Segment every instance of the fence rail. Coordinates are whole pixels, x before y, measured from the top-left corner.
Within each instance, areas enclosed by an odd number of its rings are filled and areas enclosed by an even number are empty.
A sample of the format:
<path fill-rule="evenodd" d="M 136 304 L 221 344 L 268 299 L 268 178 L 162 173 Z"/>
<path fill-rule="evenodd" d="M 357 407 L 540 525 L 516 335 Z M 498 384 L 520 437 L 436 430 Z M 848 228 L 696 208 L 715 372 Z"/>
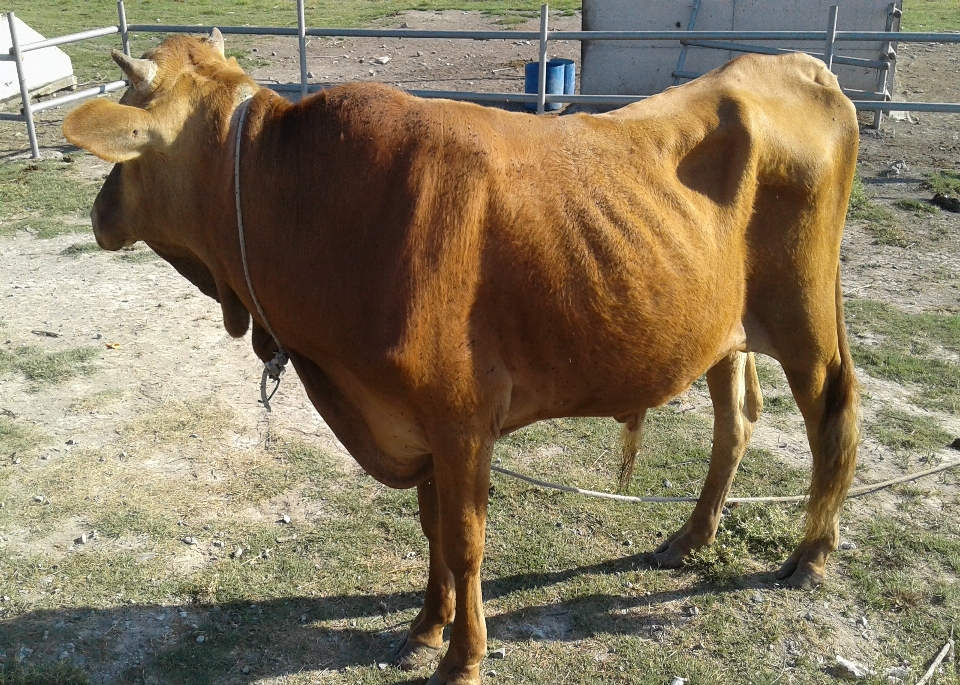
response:
<path fill-rule="evenodd" d="M 460 99 L 484 102 L 536 103 L 538 113 L 543 113 L 546 104 L 557 103 L 621 106 L 644 99 L 641 95 L 557 95 L 546 93 L 546 57 L 550 40 L 595 41 L 678 41 L 683 47 L 694 46 L 768 54 L 788 53 L 796 50 L 775 47 L 743 45 L 729 41 L 762 41 L 818 42 L 824 45 L 823 53 L 808 53 L 825 61 L 828 65 L 841 64 L 874 68 L 883 74 L 897 55 L 889 48 L 880 61 L 835 55 L 836 44 L 847 42 L 901 42 L 960 43 L 960 33 L 836 31 L 836 6 L 832 7 L 825 31 L 548 31 L 548 6 L 541 6 L 539 31 L 437 31 L 410 29 L 309 28 L 304 21 L 304 0 L 297 0 L 297 27 L 225 26 L 218 27 L 223 34 L 297 37 L 299 43 L 300 83 L 266 84 L 280 93 L 299 93 L 301 97 L 326 87 L 307 82 L 305 37 L 360 37 L 381 38 L 537 41 L 539 49 L 539 77 L 537 93 L 408 90 L 412 94 L 422 97 Z M 74 33 L 21 45 L 17 39 L 14 12 L 6 13 L 12 45 L 7 54 L 0 53 L 0 61 L 15 61 L 21 93 L 21 114 L 0 113 L 0 121 L 19 121 L 26 124 L 32 155 L 37 160 L 40 156 L 33 115 L 37 112 L 118 90 L 128 85 L 127 81 L 112 81 L 35 103 L 31 102 L 27 87 L 23 53 L 120 33 L 123 52 L 130 56 L 130 33 L 196 33 L 212 31 L 213 25 L 128 24 L 123 0 L 117 0 L 118 24 Z M 960 113 L 960 103 L 891 102 L 887 93 L 846 91 L 858 110 L 885 113 L 894 111 Z M 692 78 L 699 74 L 678 70 L 677 76 Z"/>

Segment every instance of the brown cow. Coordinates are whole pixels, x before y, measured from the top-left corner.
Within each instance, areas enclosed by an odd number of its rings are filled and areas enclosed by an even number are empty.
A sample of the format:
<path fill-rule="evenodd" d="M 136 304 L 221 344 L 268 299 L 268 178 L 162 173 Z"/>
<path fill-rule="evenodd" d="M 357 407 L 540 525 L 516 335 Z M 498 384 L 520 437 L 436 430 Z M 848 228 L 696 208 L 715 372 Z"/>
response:
<path fill-rule="evenodd" d="M 541 419 L 568 416 L 613 416 L 628 423 L 627 444 L 634 443 L 645 412 L 682 392 L 705 371 L 715 410 L 714 448 L 703 494 L 687 524 L 657 550 L 654 560 L 671 567 L 714 538 L 721 508 L 761 407 L 752 351 L 780 361 L 805 420 L 814 462 L 805 537 L 778 573 L 788 584 L 806 588 L 821 581 L 828 555 L 837 545 L 839 510 L 853 476 L 858 435 L 858 393 L 844 328 L 838 254 L 857 152 L 858 130 L 853 107 L 823 64 L 805 55 L 741 57 L 696 81 L 609 114 L 542 118 L 456 102 L 418 99 L 382 85 L 359 84 L 330 89 L 296 104 L 256 85 L 224 52 L 222 37 L 171 37 L 138 61 L 113 53 L 133 84 L 119 104 L 97 99 L 73 111 L 62 125 L 68 140 L 116 164 L 95 202 L 91 218 L 99 246 L 112 251 L 142 240 L 221 305 L 227 331 L 241 337 L 254 317 L 253 347 L 267 360 L 275 346 L 264 330 L 274 329 L 322 417 L 367 472 L 390 487 L 418 487 L 422 526 L 431 546 L 425 602 L 396 658 L 406 668 L 437 655 L 444 626 L 453 622 L 450 645 L 430 683 L 478 683 L 486 636 L 479 579 L 492 448 L 499 436 Z M 259 314 L 243 272 L 236 202 L 240 202 L 251 282 L 264 314 Z M 239 153 L 239 201 L 234 186 L 235 148 Z M 626 450 L 624 474 L 628 476 L 633 454 Z"/>

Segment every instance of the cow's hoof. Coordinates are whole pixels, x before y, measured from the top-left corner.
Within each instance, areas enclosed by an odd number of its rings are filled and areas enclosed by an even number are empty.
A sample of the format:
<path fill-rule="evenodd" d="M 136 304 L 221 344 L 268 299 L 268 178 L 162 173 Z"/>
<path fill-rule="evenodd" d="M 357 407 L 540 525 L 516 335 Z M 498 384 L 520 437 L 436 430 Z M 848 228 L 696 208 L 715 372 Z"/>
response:
<path fill-rule="evenodd" d="M 704 545 L 699 539 L 681 529 L 666 539 L 656 548 L 654 552 L 646 555 L 646 560 L 652 565 L 662 568 L 670 569 L 679 568 L 683 566 L 693 550 Z"/>
<path fill-rule="evenodd" d="M 441 674 L 439 669 L 428 681 L 426 685 L 480 685 L 481 683 L 478 668 L 463 671 L 457 670 L 452 673 L 445 674 Z"/>
<path fill-rule="evenodd" d="M 400 669 L 405 671 L 417 669 L 427 665 L 433 661 L 439 654 L 441 649 L 437 647 L 432 647 L 422 643 L 412 642 L 407 638 L 394 653 L 393 664 Z"/>
<path fill-rule="evenodd" d="M 802 547 L 796 550 L 783 564 L 777 572 L 775 577 L 788 587 L 803 590 L 811 590 L 821 585 L 824 580 L 824 573 L 823 564 L 809 558 L 809 556 L 817 556 L 805 553 Z"/>

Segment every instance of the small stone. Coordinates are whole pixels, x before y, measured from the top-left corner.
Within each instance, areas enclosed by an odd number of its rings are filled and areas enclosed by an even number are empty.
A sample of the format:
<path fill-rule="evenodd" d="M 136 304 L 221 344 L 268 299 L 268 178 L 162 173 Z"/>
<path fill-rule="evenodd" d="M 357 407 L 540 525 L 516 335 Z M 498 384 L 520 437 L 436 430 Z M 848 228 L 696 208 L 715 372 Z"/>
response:
<path fill-rule="evenodd" d="M 237 559 L 243 556 L 244 550 L 242 547 L 238 547 L 231 555 L 232 558 Z"/>
<path fill-rule="evenodd" d="M 307 620 L 307 616 L 306 614 L 302 614 L 300 618 L 300 622 L 304 624 Z"/>
<path fill-rule="evenodd" d="M 837 675 L 841 678 L 855 680 L 864 679 L 872 673 L 869 669 L 855 662 L 850 661 L 839 655 L 835 655 L 837 665 L 836 670 Z"/>
<path fill-rule="evenodd" d="M 219 540 L 214 540 L 212 543 L 214 547 L 221 548 L 225 545 L 224 544 L 223 541 Z"/>
<path fill-rule="evenodd" d="M 377 663 L 377 668 L 382 671 L 386 670 L 388 666 L 388 664 L 384 662 L 379 662 L 381 663 Z"/>
<path fill-rule="evenodd" d="M 495 650 L 493 650 L 488 653 L 488 657 L 494 659 L 503 659 L 506 655 L 506 651 L 504 647 L 502 647 Z"/>
<path fill-rule="evenodd" d="M 73 439 L 68 439 L 65 444 L 71 446 L 79 444 L 79 442 Z"/>
<path fill-rule="evenodd" d="M 197 438 L 199 437 L 197 433 L 192 433 L 188 435 L 190 436 L 188 437 L 193 438 Z"/>
<path fill-rule="evenodd" d="M 753 593 L 752 598 L 751 596 L 751 601 L 758 604 L 763 603 L 764 599 L 763 595 L 758 591 L 758 592 Z"/>
<path fill-rule="evenodd" d="M 491 669 L 485 672 L 485 675 L 492 678 L 497 676 L 497 671 Z"/>
<path fill-rule="evenodd" d="M 195 640 L 197 644 L 202 644 L 204 643 L 206 639 L 204 635 L 199 635 Z"/>
<path fill-rule="evenodd" d="M 689 606 L 686 611 L 689 616 L 695 616 L 699 615 L 700 611 L 698 607 L 696 606 Z"/>
<path fill-rule="evenodd" d="M 35 495 L 33 499 L 34 499 L 35 502 L 41 503 L 45 501 L 45 500 L 44 496 L 40 495 Z"/>
<path fill-rule="evenodd" d="M 22 459 L 18 457 L 14 457 L 16 458 L 13 458 L 12 463 L 14 465 L 18 465 L 21 463 Z"/>
<path fill-rule="evenodd" d="M 276 57 L 277 55 L 276 51 L 271 51 L 271 56 Z"/>
<path fill-rule="evenodd" d="M 368 72 L 368 74 L 372 76 L 376 74 L 376 73 L 374 69 L 370 69 Z"/>
<path fill-rule="evenodd" d="M 285 514 L 284 513 L 281 517 L 280 522 L 284 524 L 289 524 L 291 521 L 289 515 Z"/>
<path fill-rule="evenodd" d="M 269 549 L 264 549 L 263 551 L 262 549 L 261 557 L 265 559 L 269 559 L 271 555 L 271 550 Z"/>
<path fill-rule="evenodd" d="M 250 668 L 249 666 L 245 665 L 241 670 L 244 675 L 249 674 L 251 669 Z"/>
<path fill-rule="evenodd" d="M 66 651 L 63 651 L 58 654 L 58 660 L 62 661 L 67 659 L 70 657 L 70 653 Z"/>
<path fill-rule="evenodd" d="M 670 685 L 684 685 L 687 681 L 684 679 L 680 677 L 676 676 L 675 675 L 671 681 Z"/>
<path fill-rule="evenodd" d="M 388 63 L 391 59 L 389 56 L 381 56 L 374 59 L 373 62 L 376 64 L 384 65 Z"/>
<path fill-rule="evenodd" d="M 664 479 L 663 482 L 663 487 L 666 489 L 670 489 L 673 487 L 671 481 Z"/>
<path fill-rule="evenodd" d="M 898 667 L 893 667 L 887 670 L 886 675 L 888 681 L 893 685 L 905 682 L 909 677 L 911 673 L 909 669 L 902 666 L 896 666 Z"/>
<path fill-rule="evenodd" d="M 866 616 L 861 616 L 858 622 L 858 623 L 861 627 L 866 628 L 868 627 L 868 620 Z"/>
<path fill-rule="evenodd" d="M 815 616 L 810 612 L 809 611 L 804 615 L 804 619 L 811 622 L 815 620 Z"/>
<path fill-rule="evenodd" d="M 854 543 L 849 541 L 845 541 L 840 544 L 840 550 L 851 551 L 856 550 L 858 546 Z"/>
<path fill-rule="evenodd" d="M 309 79 L 315 78 L 315 74 L 311 71 L 308 71 L 307 76 L 308 80 Z"/>
<path fill-rule="evenodd" d="M 633 544 L 631 540 L 624 540 L 622 544 L 623 546 L 627 547 L 631 547 Z"/>
<path fill-rule="evenodd" d="M 79 544 L 82 545 L 86 544 L 88 539 L 86 533 L 82 533 L 79 537 L 74 540 L 75 544 Z"/>

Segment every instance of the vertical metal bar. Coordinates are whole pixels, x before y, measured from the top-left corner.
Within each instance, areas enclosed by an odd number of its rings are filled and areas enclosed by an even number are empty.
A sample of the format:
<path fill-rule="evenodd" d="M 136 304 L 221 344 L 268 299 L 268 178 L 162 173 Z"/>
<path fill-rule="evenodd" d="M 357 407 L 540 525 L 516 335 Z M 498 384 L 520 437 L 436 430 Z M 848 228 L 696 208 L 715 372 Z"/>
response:
<path fill-rule="evenodd" d="M 304 0 L 297 0 L 298 22 L 299 58 L 300 62 L 300 92 L 301 100 L 307 96 L 308 90 L 308 79 L 307 74 L 305 20 Z"/>
<path fill-rule="evenodd" d="M 701 0 L 695 0 L 691 12 L 686 31 L 692 31 L 695 29 L 696 21 L 701 2 Z M 681 44 L 681 50 L 676 69 L 675 71 L 679 72 L 684 69 L 688 48 L 687 44 Z M 679 85 L 680 77 L 674 76 L 673 83 L 674 86 Z"/>
<path fill-rule="evenodd" d="M 124 0 L 117 0 L 117 7 L 122 44 L 122 50 L 125 55 L 130 56 L 129 36 L 125 11 Z"/>
<path fill-rule="evenodd" d="M 837 27 L 838 13 L 839 5 L 832 5 L 829 9 L 828 25 L 826 42 L 824 56 L 824 61 L 828 69 L 832 71 Z"/>
<path fill-rule="evenodd" d="M 22 101 L 23 116 L 26 122 L 28 135 L 33 159 L 40 160 L 40 154 L 33 117 L 22 54 L 21 53 L 16 29 L 15 14 L 11 11 L 6 14 L 8 22 L 12 46 L 18 77 Z"/>
<path fill-rule="evenodd" d="M 889 75 L 891 72 L 891 66 L 892 42 L 888 41 L 881 44 L 881 52 L 880 59 L 885 62 L 886 68 L 878 69 L 878 77 L 876 89 L 878 93 L 884 94 L 885 99 L 888 92 Z M 888 7 L 888 10 L 885 27 L 885 31 L 889 32 L 893 30 L 894 23 L 902 16 L 902 11 L 897 6 L 896 2 L 891 2 Z M 874 119 L 871 127 L 875 130 L 880 129 L 882 122 L 883 112 L 878 110 L 874 112 Z"/>
<path fill-rule="evenodd" d="M 543 114 L 545 110 L 546 81 L 547 53 L 548 4 L 542 4 L 540 10 L 539 54 L 538 83 L 538 93 L 537 114 Z"/>

